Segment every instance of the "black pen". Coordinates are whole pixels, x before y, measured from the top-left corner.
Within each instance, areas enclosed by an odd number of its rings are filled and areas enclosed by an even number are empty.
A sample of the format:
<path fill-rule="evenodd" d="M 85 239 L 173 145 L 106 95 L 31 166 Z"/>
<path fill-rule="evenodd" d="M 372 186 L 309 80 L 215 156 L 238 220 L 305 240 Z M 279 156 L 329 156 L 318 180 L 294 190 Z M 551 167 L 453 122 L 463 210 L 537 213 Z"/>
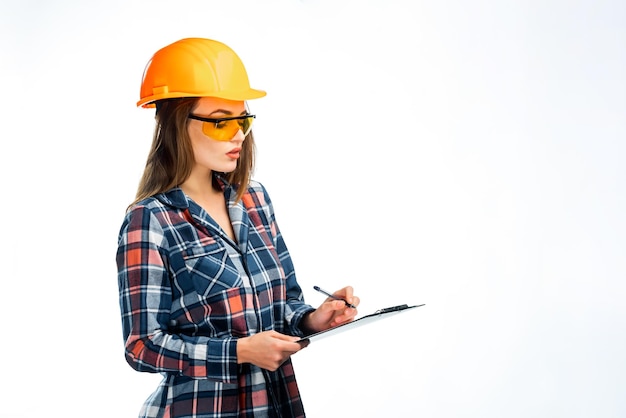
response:
<path fill-rule="evenodd" d="M 332 299 L 337 300 L 343 301 L 346 305 L 346 306 L 351 308 L 356 309 L 356 306 L 353 305 L 344 299 L 336 296 L 322 289 L 318 286 L 314 286 L 314 290 L 315 290 L 326 295 L 327 296 Z"/>

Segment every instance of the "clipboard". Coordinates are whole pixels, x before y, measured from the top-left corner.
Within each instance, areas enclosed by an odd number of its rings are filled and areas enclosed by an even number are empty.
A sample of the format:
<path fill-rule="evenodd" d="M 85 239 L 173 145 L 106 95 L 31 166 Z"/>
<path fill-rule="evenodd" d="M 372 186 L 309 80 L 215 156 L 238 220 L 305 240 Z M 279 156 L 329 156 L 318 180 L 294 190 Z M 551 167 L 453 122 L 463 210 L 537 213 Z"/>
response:
<path fill-rule="evenodd" d="M 372 314 L 366 315 L 344 324 L 311 334 L 298 340 L 297 342 L 308 340 L 315 341 L 333 335 L 337 334 L 381 320 L 418 307 L 424 306 L 424 304 L 410 306 L 406 304 L 394 306 L 378 310 Z"/>

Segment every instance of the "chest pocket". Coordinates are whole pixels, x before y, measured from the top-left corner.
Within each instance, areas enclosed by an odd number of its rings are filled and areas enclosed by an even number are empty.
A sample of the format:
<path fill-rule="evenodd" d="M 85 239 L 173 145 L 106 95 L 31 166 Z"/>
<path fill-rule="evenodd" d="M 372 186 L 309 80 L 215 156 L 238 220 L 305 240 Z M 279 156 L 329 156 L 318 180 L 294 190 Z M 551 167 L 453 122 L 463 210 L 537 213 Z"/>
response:
<path fill-rule="evenodd" d="M 182 253 L 188 273 L 196 292 L 206 298 L 210 296 L 232 288 L 242 286 L 243 282 L 234 264 L 230 261 L 227 249 L 217 242 L 215 242 L 204 246 L 192 243 L 184 249 Z"/>

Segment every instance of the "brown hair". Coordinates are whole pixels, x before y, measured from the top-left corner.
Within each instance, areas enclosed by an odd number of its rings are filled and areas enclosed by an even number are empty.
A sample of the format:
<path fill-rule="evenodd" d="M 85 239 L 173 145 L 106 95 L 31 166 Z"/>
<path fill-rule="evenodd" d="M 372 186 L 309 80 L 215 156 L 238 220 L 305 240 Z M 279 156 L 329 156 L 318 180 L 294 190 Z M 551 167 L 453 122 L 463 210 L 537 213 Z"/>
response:
<path fill-rule="evenodd" d="M 153 140 L 144 171 L 139 184 L 135 200 L 129 207 L 146 198 L 168 190 L 181 184 L 188 178 L 195 161 L 190 139 L 187 129 L 188 117 L 199 98 L 183 98 L 181 99 L 170 99 L 157 102 L 156 121 Z M 255 146 L 252 132 L 250 132 L 243 143 L 238 164 L 235 170 L 229 173 L 223 173 L 226 180 L 231 184 L 237 186 L 236 200 L 240 200 L 246 190 L 254 168 Z"/>

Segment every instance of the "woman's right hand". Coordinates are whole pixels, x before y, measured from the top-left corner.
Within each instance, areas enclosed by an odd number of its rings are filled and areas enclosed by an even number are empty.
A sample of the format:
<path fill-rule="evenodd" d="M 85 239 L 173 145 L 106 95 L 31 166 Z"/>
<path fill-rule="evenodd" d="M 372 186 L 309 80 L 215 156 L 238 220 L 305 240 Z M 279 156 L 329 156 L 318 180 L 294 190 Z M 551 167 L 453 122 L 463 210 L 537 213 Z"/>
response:
<path fill-rule="evenodd" d="M 244 363 L 251 363 L 261 368 L 274 371 L 293 354 L 305 347 L 309 344 L 308 340 L 299 343 L 297 342 L 300 338 L 279 333 L 275 331 L 265 331 L 254 335 L 238 339 L 237 344 L 237 361 L 239 364 Z"/>

